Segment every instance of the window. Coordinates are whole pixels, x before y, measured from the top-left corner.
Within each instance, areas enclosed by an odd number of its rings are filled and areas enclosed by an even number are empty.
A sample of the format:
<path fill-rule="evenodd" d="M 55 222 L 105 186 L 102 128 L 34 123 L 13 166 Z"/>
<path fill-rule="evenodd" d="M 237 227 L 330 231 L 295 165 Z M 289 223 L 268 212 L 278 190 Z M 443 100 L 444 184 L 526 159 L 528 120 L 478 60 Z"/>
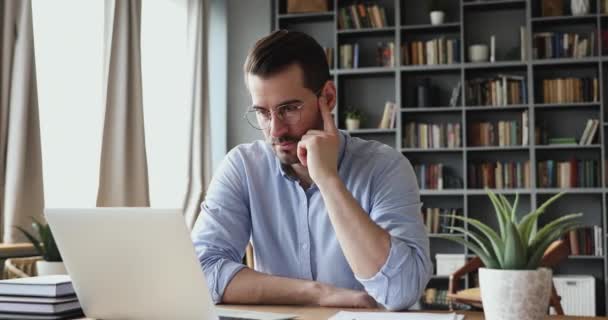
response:
<path fill-rule="evenodd" d="M 46 207 L 94 207 L 96 203 L 104 112 L 103 56 L 104 52 L 104 1 L 58 0 L 32 0 L 37 72 Z M 166 1 L 144 1 L 142 5 L 142 72 L 144 111 L 150 189 L 151 207 L 181 208 L 187 181 L 187 171 L 189 116 L 190 111 L 187 105 L 186 40 L 187 4 L 185 0 Z"/>

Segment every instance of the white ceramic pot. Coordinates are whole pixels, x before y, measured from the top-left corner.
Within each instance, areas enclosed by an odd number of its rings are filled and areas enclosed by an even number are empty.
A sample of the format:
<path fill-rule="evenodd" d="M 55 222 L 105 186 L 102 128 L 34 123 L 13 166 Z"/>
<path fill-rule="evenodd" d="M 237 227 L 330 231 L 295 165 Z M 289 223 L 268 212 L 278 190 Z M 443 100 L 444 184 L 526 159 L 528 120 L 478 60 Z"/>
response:
<path fill-rule="evenodd" d="M 504 270 L 480 268 L 479 275 L 481 295 L 485 319 L 488 320 L 542 320 L 547 314 L 551 292 L 552 282 L 552 270 L 545 268 L 540 268 L 536 270 Z"/>
<path fill-rule="evenodd" d="M 346 121 L 346 129 L 349 130 L 355 130 L 359 129 L 360 125 L 360 120 L 358 119 L 353 119 L 347 118 Z"/>
<path fill-rule="evenodd" d="M 469 60 L 472 62 L 483 62 L 488 61 L 489 53 L 489 49 L 487 45 L 483 44 L 475 44 L 468 47 L 469 51 L 468 49 Z"/>
<path fill-rule="evenodd" d="M 67 274 L 67 271 L 63 262 L 50 262 L 42 260 L 36 262 L 37 273 L 39 276 L 46 275 L 63 275 Z"/>
<path fill-rule="evenodd" d="M 432 11 L 431 13 L 430 11 L 430 16 L 431 24 L 434 25 L 440 25 L 444 23 L 445 16 L 445 12 L 441 11 Z"/>
<path fill-rule="evenodd" d="M 571 0 L 571 7 L 572 15 L 577 16 L 589 14 L 590 10 L 590 0 Z"/>

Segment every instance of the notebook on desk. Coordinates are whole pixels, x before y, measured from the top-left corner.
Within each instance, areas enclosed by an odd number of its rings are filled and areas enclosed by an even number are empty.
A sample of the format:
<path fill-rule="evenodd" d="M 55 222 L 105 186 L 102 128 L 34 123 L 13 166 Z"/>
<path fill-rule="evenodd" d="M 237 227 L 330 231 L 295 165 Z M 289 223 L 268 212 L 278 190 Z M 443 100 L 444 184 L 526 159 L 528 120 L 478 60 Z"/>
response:
<path fill-rule="evenodd" d="M 463 320 L 465 315 L 460 315 L 453 313 L 420 313 L 416 312 L 410 313 L 404 313 L 400 312 L 396 313 L 392 312 L 351 312 L 341 311 L 328 320 Z"/>
<path fill-rule="evenodd" d="M 202 320 L 245 319 L 273 320 L 294 318 L 296 315 L 270 314 L 261 314 L 239 311 L 227 311 L 214 307 L 205 277 L 197 258 L 181 210 L 163 210 L 144 208 L 96 208 L 92 209 L 46 209 L 45 213 L 82 308 L 87 317 L 99 319 L 198 319 Z"/>

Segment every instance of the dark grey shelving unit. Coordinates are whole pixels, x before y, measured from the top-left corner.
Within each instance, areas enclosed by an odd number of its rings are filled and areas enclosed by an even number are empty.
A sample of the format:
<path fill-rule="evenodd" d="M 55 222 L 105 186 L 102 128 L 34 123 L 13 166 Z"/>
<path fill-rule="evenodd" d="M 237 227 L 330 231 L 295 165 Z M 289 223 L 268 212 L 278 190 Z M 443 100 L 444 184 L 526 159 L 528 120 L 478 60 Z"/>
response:
<path fill-rule="evenodd" d="M 520 215 L 536 208 L 551 196 L 562 191 L 568 193 L 549 209 L 540 222 L 544 224 L 562 214 L 580 211 L 584 212 L 584 223 L 601 226 L 604 234 L 604 248 L 608 237 L 606 219 L 607 193 L 606 169 L 607 147 L 605 137 L 608 126 L 608 115 L 605 111 L 608 99 L 608 54 L 604 55 L 600 36 L 597 40 L 595 56 L 577 59 L 571 58 L 534 60 L 532 56 L 532 35 L 537 32 L 595 30 L 596 34 L 608 29 L 608 14 L 601 13 L 599 1 L 593 1 L 592 14 L 582 16 L 540 17 L 540 0 L 439 0 L 446 12 L 446 23 L 437 26 L 431 25 L 428 13 L 429 1 L 411 0 L 384 0 L 372 1 L 387 9 L 388 27 L 379 29 L 339 30 L 338 25 L 338 8 L 352 4 L 353 0 L 329 0 L 330 11 L 325 13 L 286 14 L 286 0 L 273 0 L 274 27 L 307 32 L 320 42 L 322 46 L 334 48 L 332 76 L 338 91 L 338 101 L 334 113 L 337 126 L 344 128 L 344 109 L 356 106 L 368 116 L 367 127 L 351 132 L 352 135 L 385 143 L 402 152 L 413 164 L 441 162 L 462 178 L 463 187 L 458 189 L 421 190 L 420 195 L 426 207 L 460 207 L 466 216 L 494 223 L 494 210 L 483 189 L 468 186 L 468 164 L 478 161 L 493 161 L 497 159 L 530 161 L 530 187 L 517 189 L 498 189 L 494 191 L 513 200 L 517 193 L 520 197 Z M 576 156 L 600 161 L 602 186 L 595 188 L 537 188 L 537 163 L 544 160 L 564 160 Z M 500 106 L 478 106 L 466 105 L 464 83 L 468 79 L 500 74 L 516 74 L 526 77 L 528 100 L 523 104 Z M 482 147 L 468 146 L 468 123 L 472 121 L 495 121 L 501 119 L 511 119 L 524 111 L 528 112 L 529 142 L 527 146 Z M 537 101 L 540 80 L 547 76 L 595 74 L 600 82 L 600 100 L 596 102 L 554 104 Z M 400 47 L 406 41 L 436 38 L 441 36 L 460 40 L 460 63 L 440 65 L 402 65 Z M 404 147 L 405 125 L 410 119 L 432 123 L 460 122 L 462 147 L 430 149 Z M 368 63 L 357 69 L 339 69 L 339 44 L 362 41 L 361 50 L 370 50 L 370 43 L 392 41 L 395 46 L 395 67 L 375 67 Z M 597 315 L 606 315 L 608 262 L 605 248 L 603 256 L 572 256 L 555 269 L 556 274 L 590 274 L 596 277 Z M 545 121 L 550 122 L 554 134 L 562 133 L 579 138 L 588 118 L 600 119 L 601 125 L 593 145 L 536 145 L 535 130 L 538 123 Z M 416 108 L 411 91 L 412 85 L 425 78 L 430 78 L 439 89 L 440 101 L 431 107 Z M 472 63 L 467 60 L 467 45 L 480 42 L 489 44 L 489 34 L 497 35 L 497 62 Z M 434 261 L 436 253 L 462 253 L 472 258 L 472 254 L 459 245 L 431 234 L 431 254 Z M 385 101 L 394 101 L 399 109 L 395 129 L 375 129 L 383 112 Z M 526 27 L 526 59 L 513 58 L 513 47 L 519 47 L 520 26 Z M 456 107 L 447 106 L 452 87 L 459 81 L 463 84 Z M 433 276 L 429 287 L 447 288 L 448 276 Z M 470 279 L 465 279 L 464 286 L 469 286 Z"/>

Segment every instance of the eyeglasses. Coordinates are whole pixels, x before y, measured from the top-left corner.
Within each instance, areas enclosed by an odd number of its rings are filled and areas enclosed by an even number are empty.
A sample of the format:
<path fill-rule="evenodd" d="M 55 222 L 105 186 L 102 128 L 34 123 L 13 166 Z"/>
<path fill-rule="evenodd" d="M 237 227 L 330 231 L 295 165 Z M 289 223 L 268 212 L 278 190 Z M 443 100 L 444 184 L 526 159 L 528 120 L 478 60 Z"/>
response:
<path fill-rule="evenodd" d="M 244 117 L 252 127 L 258 130 L 264 130 L 270 127 L 270 125 L 273 115 L 279 120 L 288 125 L 292 125 L 299 122 L 301 115 L 301 111 L 304 106 L 304 101 L 298 101 L 296 102 L 290 103 L 276 107 L 274 111 L 259 107 L 253 107 L 249 110 L 245 112 Z M 315 92 L 315 96 L 318 98 L 323 87 Z"/>
<path fill-rule="evenodd" d="M 245 113 L 245 117 L 250 125 L 256 129 L 263 130 L 267 129 L 270 125 L 273 112 L 274 116 L 284 123 L 290 125 L 296 124 L 300 120 L 301 110 L 304 106 L 304 102 L 295 102 L 297 103 L 288 104 L 277 107 L 274 111 L 263 108 L 256 107 L 251 110 L 249 110 Z"/>

